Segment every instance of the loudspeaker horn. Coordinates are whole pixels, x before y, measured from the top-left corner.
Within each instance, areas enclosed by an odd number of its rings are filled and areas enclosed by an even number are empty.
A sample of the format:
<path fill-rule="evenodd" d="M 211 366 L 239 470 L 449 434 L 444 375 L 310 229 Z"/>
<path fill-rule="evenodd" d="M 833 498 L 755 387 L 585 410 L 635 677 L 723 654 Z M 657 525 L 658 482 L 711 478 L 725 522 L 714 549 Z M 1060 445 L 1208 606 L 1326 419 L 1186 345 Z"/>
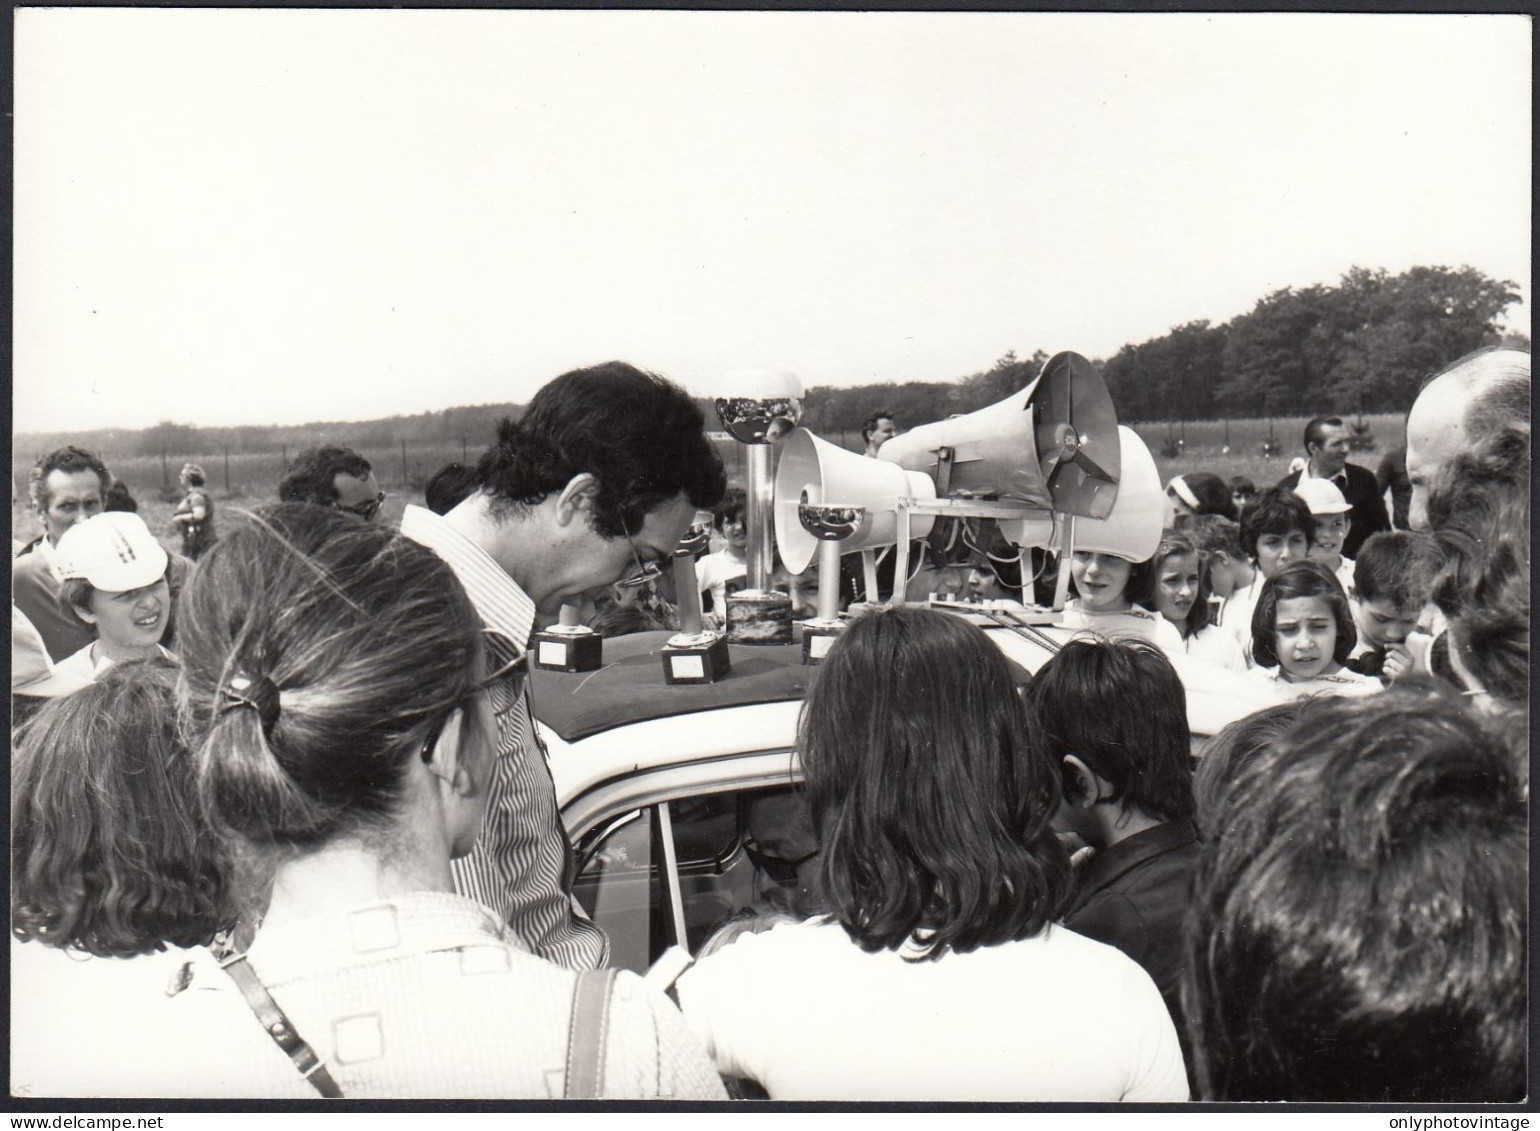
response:
<path fill-rule="evenodd" d="M 1121 450 L 1121 481 L 1117 486 L 1115 502 L 1106 518 L 1075 517 L 1072 532 L 1072 550 L 1111 554 L 1136 563 L 1151 558 L 1159 547 L 1169 505 L 1165 497 L 1157 467 L 1146 445 L 1132 429 L 1120 425 L 1116 430 Z"/>
<path fill-rule="evenodd" d="M 1040 510 L 1103 518 L 1110 514 L 1117 491 L 1120 465 L 1116 414 L 1102 378 L 1085 358 L 1069 351 L 1051 357 L 1034 382 L 999 402 L 967 414 L 915 428 L 884 443 L 878 457 L 931 478 L 942 496 L 990 496 Z"/>
<path fill-rule="evenodd" d="M 813 562 L 820 541 L 804 528 L 797 513 L 803 503 L 865 508 L 866 514 L 852 536 L 840 544 L 845 552 L 893 544 L 897 539 L 897 501 L 901 498 L 935 500 L 936 490 L 929 476 L 848 451 L 821 439 L 807 429 L 799 426 L 782 442 L 774 489 L 774 516 L 776 540 L 784 567 L 792 573 L 801 573 Z M 934 517 L 915 515 L 911 521 L 911 537 L 922 538 L 930 532 Z"/>

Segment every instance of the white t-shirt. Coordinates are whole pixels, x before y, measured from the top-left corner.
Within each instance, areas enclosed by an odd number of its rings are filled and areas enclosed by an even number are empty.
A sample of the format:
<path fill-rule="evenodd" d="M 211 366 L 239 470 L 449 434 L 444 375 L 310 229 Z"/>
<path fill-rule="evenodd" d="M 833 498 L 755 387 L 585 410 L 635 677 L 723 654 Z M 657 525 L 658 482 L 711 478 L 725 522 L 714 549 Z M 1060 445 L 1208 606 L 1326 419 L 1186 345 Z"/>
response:
<path fill-rule="evenodd" d="M 34 942 L 22 943 L 13 937 L 11 945 L 11 1086 L 13 1095 L 49 1097 L 141 1096 L 145 1093 L 134 1045 L 144 1037 L 146 1016 L 154 1009 L 165 1007 L 167 986 L 193 952 L 176 949 L 128 959 L 102 958 Z"/>
<path fill-rule="evenodd" d="M 1338 568 L 1334 571 L 1337 579 L 1342 586 L 1344 593 L 1351 598 L 1355 592 L 1354 576 L 1355 564 L 1354 560 L 1342 557 Z"/>
<path fill-rule="evenodd" d="M 1182 653 L 1186 650 L 1179 630 L 1163 617 L 1136 604 L 1122 612 L 1098 612 L 1087 609 L 1078 598 L 1068 600 L 1062 613 L 1061 626 L 1067 630 L 1091 632 L 1104 637 L 1136 637 L 1150 642 L 1168 652 Z"/>
<path fill-rule="evenodd" d="M 1183 641 L 1187 655 L 1236 671 L 1243 672 L 1247 670 L 1244 650 L 1232 634 L 1219 625 L 1209 624 L 1191 636 L 1185 637 Z"/>
<path fill-rule="evenodd" d="M 1175 1029 L 1156 987 L 1144 970 L 1117 950 L 1054 924 L 1036 938 L 915 962 L 899 951 L 865 952 L 834 921 L 813 920 L 746 935 L 696 965 L 677 983 L 681 1010 L 723 1074 L 756 1079 L 774 1100 L 1112 1102 L 1182 1102 L 1190 1094 Z"/>
<path fill-rule="evenodd" d="M 725 602 L 726 586 L 731 582 L 741 580 L 746 577 L 746 559 L 735 558 L 725 550 L 705 555 L 697 562 L 696 571 L 699 587 L 702 594 L 711 592 L 713 601 L 713 612 L 717 614 L 719 620 L 725 623 Z"/>
<path fill-rule="evenodd" d="M 1352 696 L 1370 694 L 1384 690 L 1383 684 L 1377 677 L 1365 675 L 1343 668 L 1331 675 L 1322 675 L 1306 681 L 1292 682 L 1283 678 L 1283 670 L 1280 666 L 1273 668 L 1253 668 L 1251 674 L 1253 678 L 1272 685 L 1284 699 L 1301 698 L 1321 694 Z"/>
<path fill-rule="evenodd" d="M 1216 623 L 1220 629 L 1233 638 L 1249 668 L 1252 664 L 1252 619 L 1255 607 L 1265 581 L 1259 570 L 1250 585 L 1235 589 L 1220 607 Z"/>
<path fill-rule="evenodd" d="M 62 660 L 55 667 L 55 671 L 63 671 L 89 682 L 94 682 L 95 678 L 113 665 L 115 661 L 105 655 L 93 656 L 97 641 L 93 642 Z M 174 655 L 162 645 L 157 645 L 160 657 L 169 660 L 175 660 Z"/>

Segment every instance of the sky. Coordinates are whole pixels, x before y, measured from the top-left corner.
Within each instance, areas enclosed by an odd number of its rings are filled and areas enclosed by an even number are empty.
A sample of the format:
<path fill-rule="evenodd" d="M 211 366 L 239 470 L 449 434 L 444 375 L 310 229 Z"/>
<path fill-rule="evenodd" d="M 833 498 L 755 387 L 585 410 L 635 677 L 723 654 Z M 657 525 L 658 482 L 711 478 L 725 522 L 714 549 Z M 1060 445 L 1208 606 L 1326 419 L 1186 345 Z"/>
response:
<path fill-rule="evenodd" d="M 1196 318 L 1223 323 L 1279 287 L 1333 284 L 1351 267 L 1469 266 L 1522 286 L 1506 328 L 1530 333 L 1531 33 L 1528 17 L 1486 15 L 623 12 L 30 8 L 15 12 L 14 430 L 346 421 L 529 398 L 545 380 L 576 366 L 622 357 L 709 397 L 740 369 L 791 370 L 806 386 L 951 379 L 988 368 L 1006 351 L 1071 350 L 1100 359 Z"/>

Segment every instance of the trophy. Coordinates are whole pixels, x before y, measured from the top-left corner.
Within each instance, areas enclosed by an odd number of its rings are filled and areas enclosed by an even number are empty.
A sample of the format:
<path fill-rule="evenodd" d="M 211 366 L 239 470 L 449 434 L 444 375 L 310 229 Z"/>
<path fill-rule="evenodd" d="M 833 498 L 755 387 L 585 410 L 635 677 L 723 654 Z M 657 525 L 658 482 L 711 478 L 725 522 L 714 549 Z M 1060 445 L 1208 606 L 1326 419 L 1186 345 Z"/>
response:
<path fill-rule="evenodd" d="M 602 635 L 580 623 L 580 609 L 575 604 L 563 604 L 560 609 L 558 622 L 535 634 L 533 641 L 535 667 L 545 670 L 579 672 L 596 670 L 602 666 Z"/>
<path fill-rule="evenodd" d="M 748 481 L 746 490 L 748 539 L 746 553 L 746 588 L 727 598 L 726 629 L 728 641 L 749 644 L 790 644 L 792 617 L 790 596 L 772 589 L 774 556 L 773 525 L 774 493 L 772 447 L 792 432 L 801 418 L 801 381 L 791 373 L 755 372 L 733 375 L 724 382 L 734 395 L 714 398 L 717 414 L 727 432 L 747 447 Z"/>
<path fill-rule="evenodd" d="M 680 630 L 668 640 L 662 652 L 666 682 L 670 684 L 710 684 L 729 673 L 730 663 L 726 637 L 704 627 L 699 585 L 695 567 L 696 558 L 708 548 L 711 527 L 702 524 L 692 526 L 677 548 L 671 563 Z"/>
<path fill-rule="evenodd" d="M 798 505 L 798 518 L 802 528 L 819 541 L 818 556 L 818 591 L 817 616 L 803 623 L 803 664 L 819 664 L 845 625 L 839 614 L 840 545 L 856 533 L 867 516 L 864 507 L 803 503 Z"/>

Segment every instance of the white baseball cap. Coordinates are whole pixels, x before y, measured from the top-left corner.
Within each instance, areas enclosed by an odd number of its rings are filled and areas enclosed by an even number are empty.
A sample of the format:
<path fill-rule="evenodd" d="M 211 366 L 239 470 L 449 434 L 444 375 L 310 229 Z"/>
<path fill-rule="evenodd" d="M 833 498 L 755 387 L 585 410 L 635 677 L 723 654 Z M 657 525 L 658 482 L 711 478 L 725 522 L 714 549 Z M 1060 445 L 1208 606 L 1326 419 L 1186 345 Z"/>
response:
<path fill-rule="evenodd" d="M 1353 507 L 1346 500 L 1337 486 L 1331 480 L 1316 478 L 1302 478 L 1294 490 L 1295 494 L 1305 501 L 1312 515 L 1330 515 L 1348 513 Z"/>
<path fill-rule="evenodd" d="M 83 578 L 97 589 L 108 592 L 123 592 L 153 584 L 166 574 L 170 557 L 138 515 L 130 512 L 102 512 L 71 527 L 59 540 L 56 550 L 60 570 L 65 579 Z"/>

